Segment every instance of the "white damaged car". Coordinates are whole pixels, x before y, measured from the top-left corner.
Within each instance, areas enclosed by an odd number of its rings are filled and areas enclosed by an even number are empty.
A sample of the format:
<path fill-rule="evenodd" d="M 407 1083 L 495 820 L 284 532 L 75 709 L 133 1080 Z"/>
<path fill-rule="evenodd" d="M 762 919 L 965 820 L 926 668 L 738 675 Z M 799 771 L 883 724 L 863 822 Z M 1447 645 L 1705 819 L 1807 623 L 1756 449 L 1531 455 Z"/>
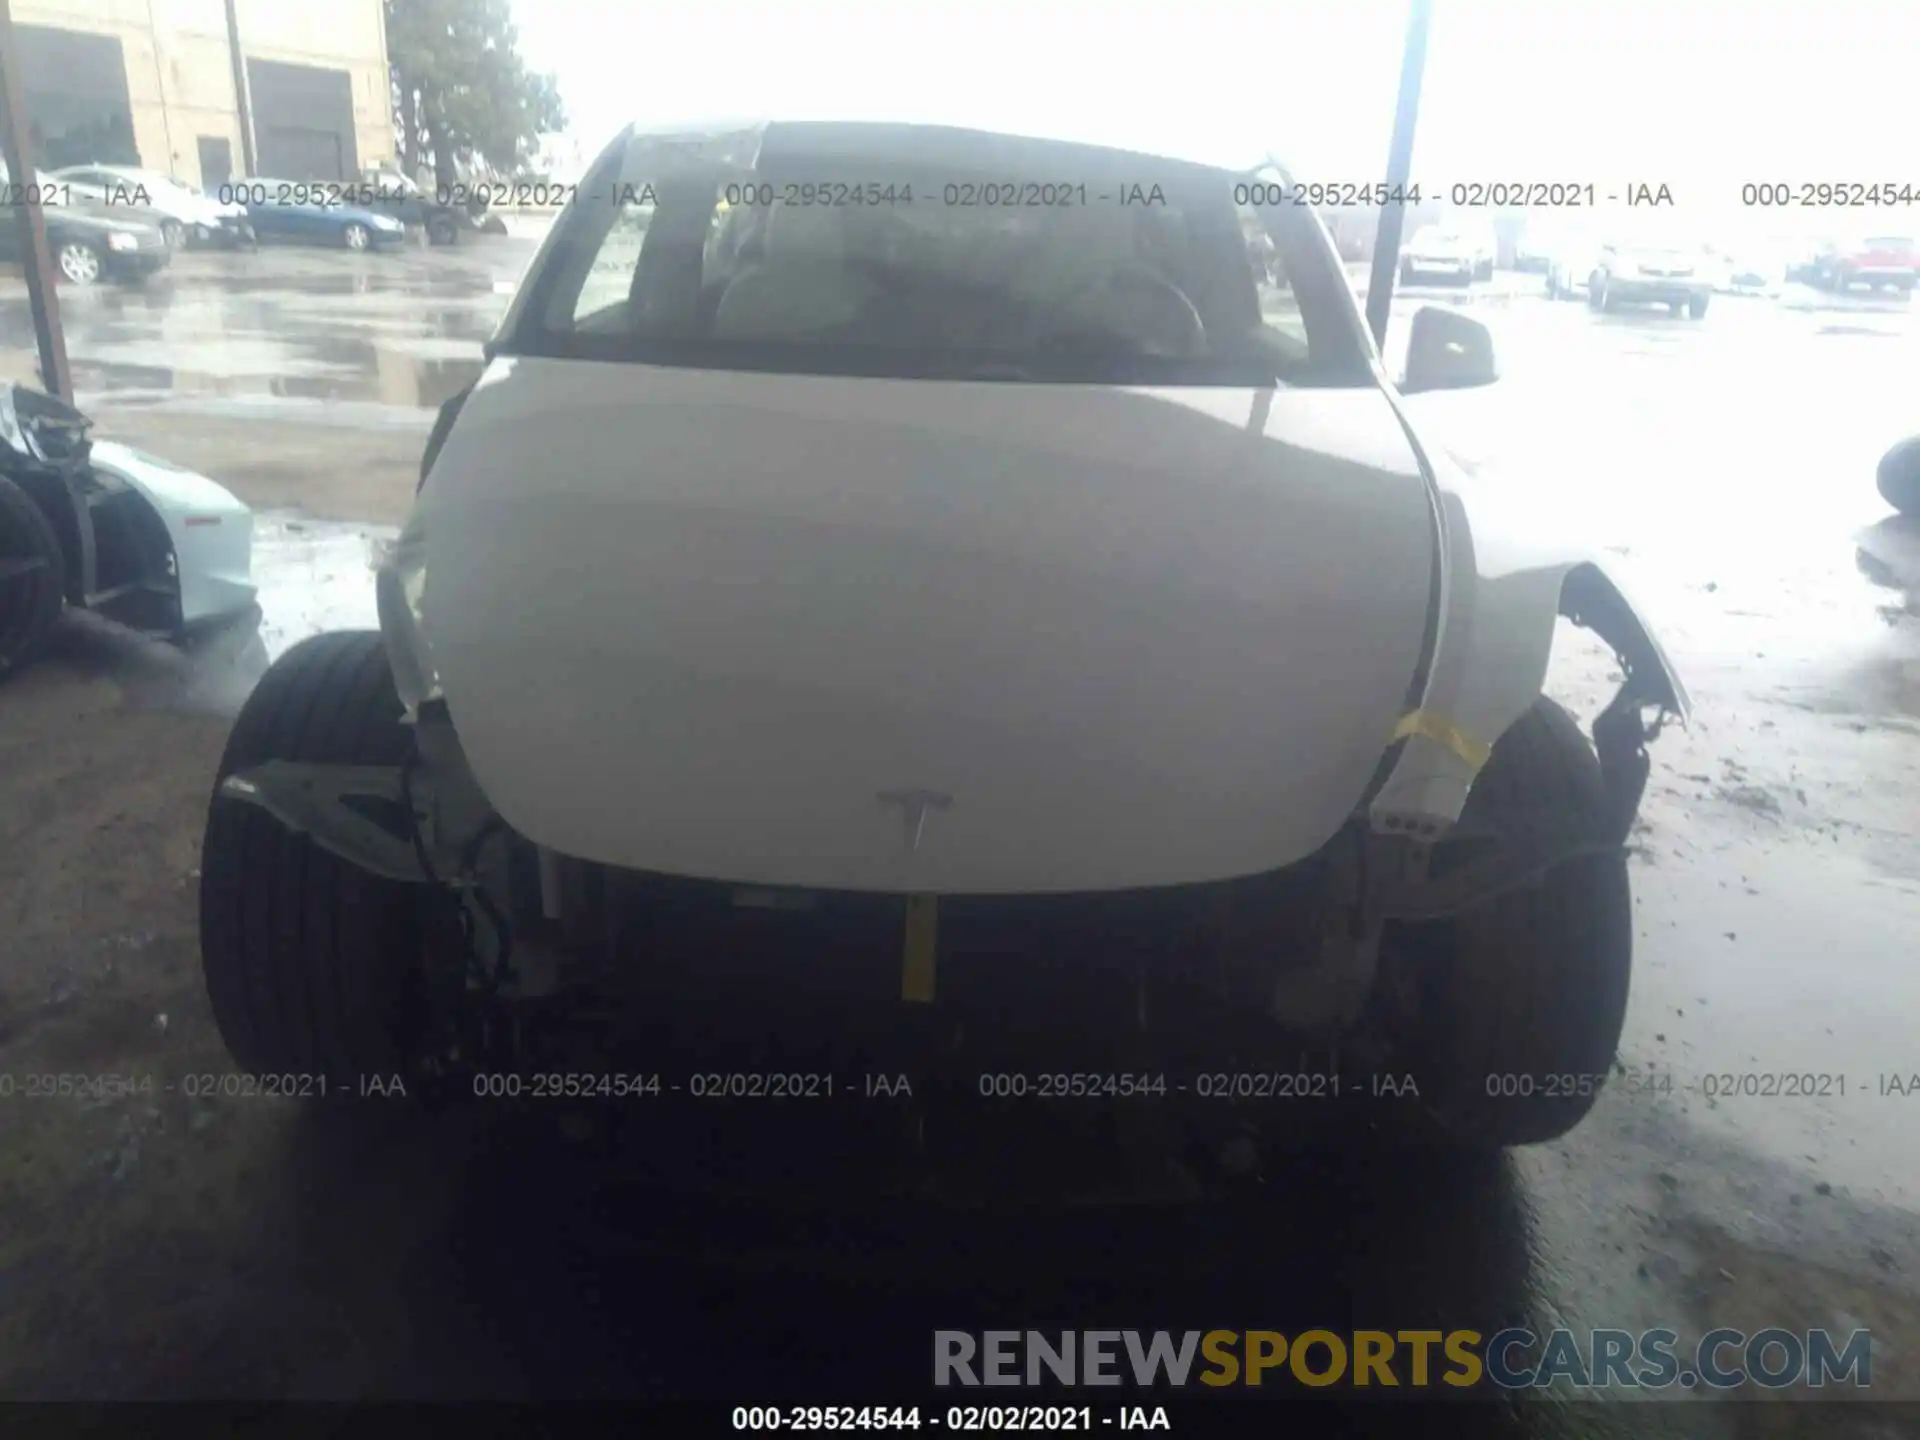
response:
<path fill-rule="evenodd" d="M 1410 425 L 1402 396 L 1495 380 L 1488 330 L 1439 307 L 1413 316 L 1406 376 L 1390 383 L 1323 226 L 1310 209 L 1236 207 L 1276 173 L 1065 141 L 928 126 L 778 122 L 618 137 L 553 228 L 489 347 L 488 368 L 433 429 L 413 515 L 377 578 L 380 631 L 321 634 L 280 657 L 237 718 L 208 816 L 200 903 L 204 972 L 221 1033 L 242 1068 L 305 1086 L 516 1064 L 501 1038 L 615 1014 L 633 1026 L 646 1067 L 567 1081 L 584 1096 L 625 1093 L 668 1068 L 817 1088 L 835 1056 L 984 1094 L 978 1076 L 1035 1077 L 994 1091 L 1223 1111 L 1223 1096 L 1352 1098 L 1389 1073 L 1405 1105 L 1321 1108 L 1369 1124 L 1391 1109 L 1464 1146 L 1554 1138 L 1584 1116 L 1615 1061 L 1634 937 L 1625 844 L 1648 772 L 1647 740 L 1689 702 L 1647 626 L 1593 556 L 1521 532 Z M 1606 639 L 1626 678 L 1588 735 L 1541 691 L 1561 616 Z M 1269 233 L 1284 288 L 1253 273 L 1245 217 Z M 1239 1107 L 1234 1124 L 1300 1106 Z"/>

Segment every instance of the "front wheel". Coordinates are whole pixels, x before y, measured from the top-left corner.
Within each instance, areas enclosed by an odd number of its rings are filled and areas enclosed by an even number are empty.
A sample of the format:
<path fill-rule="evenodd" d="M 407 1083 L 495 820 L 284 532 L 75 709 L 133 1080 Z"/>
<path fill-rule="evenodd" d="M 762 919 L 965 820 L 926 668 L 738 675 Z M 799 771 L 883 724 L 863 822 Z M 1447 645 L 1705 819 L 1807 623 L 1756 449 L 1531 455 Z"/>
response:
<path fill-rule="evenodd" d="M 364 1076 L 403 1074 L 412 1068 L 425 1046 L 424 890 L 362 872 L 254 806 L 222 794 L 218 786 L 228 776 L 271 760 L 348 765 L 400 766 L 411 743 L 379 633 L 357 631 L 322 634 L 294 646 L 269 668 L 242 707 L 222 758 L 205 830 L 199 895 L 202 969 L 217 1028 L 237 1065 L 250 1074 L 324 1077 L 328 1087 L 352 1087 Z"/>
<path fill-rule="evenodd" d="M 1690 296 L 1686 307 L 1689 318 L 1696 320 L 1702 319 L 1707 312 L 1709 303 L 1709 296 L 1703 293 Z"/>
<path fill-rule="evenodd" d="M 1589 277 L 1587 290 L 1589 306 L 1593 311 L 1609 311 L 1614 307 L 1607 280 L 1604 274 L 1597 272 Z"/>
<path fill-rule="evenodd" d="M 458 229 L 450 218 L 442 216 L 430 220 L 426 228 L 429 241 L 436 245 L 454 245 L 458 238 Z"/>
<path fill-rule="evenodd" d="M 1631 968 L 1633 913 L 1625 848 L 1608 845 L 1608 796 L 1595 752 L 1571 714 L 1544 697 L 1500 738 L 1468 797 L 1461 825 L 1495 832 L 1517 850 L 1574 840 L 1600 846 L 1456 919 L 1406 928 L 1394 950 L 1412 1001 L 1409 1043 L 1422 1100 L 1451 1142 L 1470 1149 L 1539 1143 L 1564 1135 L 1585 1118 L 1612 1068 L 1624 1020 Z"/>
<path fill-rule="evenodd" d="M 342 242 L 347 249 L 355 251 L 363 251 L 367 249 L 371 240 L 370 232 L 365 226 L 358 223 L 349 223 L 342 231 Z"/>
<path fill-rule="evenodd" d="M 99 282 L 104 269 L 104 257 L 101 251 L 89 242 L 74 240 L 61 245 L 56 254 L 56 263 L 62 277 L 69 282 L 78 285 L 89 285 Z"/>
<path fill-rule="evenodd" d="M 182 224 L 176 220 L 169 219 L 163 221 L 160 227 L 164 242 L 169 250 L 179 250 L 184 243 L 186 232 Z"/>

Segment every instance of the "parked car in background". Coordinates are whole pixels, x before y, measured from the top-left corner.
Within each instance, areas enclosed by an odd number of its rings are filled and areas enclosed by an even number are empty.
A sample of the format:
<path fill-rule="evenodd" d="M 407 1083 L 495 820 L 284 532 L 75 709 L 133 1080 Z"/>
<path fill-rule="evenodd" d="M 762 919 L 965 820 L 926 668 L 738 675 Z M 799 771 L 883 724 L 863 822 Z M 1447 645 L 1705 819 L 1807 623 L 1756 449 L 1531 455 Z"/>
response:
<path fill-rule="evenodd" d="M 361 181 L 379 192 L 415 198 L 425 198 L 428 192 L 415 180 L 390 165 L 378 164 L 362 167 Z"/>
<path fill-rule="evenodd" d="M 186 244 L 239 246 L 253 243 L 253 232 L 244 207 L 235 203 L 218 201 L 172 177 L 134 167 L 100 164 L 63 167 L 53 175 L 71 186 L 73 197 L 109 208 L 142 211 L 137 217 L 159 227 L 170 248 L 177 249 Z"/>
<path fill-rule="evenodd" d="M 1490 229 L 1484 235 L 1476 225 L 1441 223 L 1423 227 L 1401 253 L 1399 276 L 1403 284 L 1437 281 L 1466 285 L 1492 277 L 1496 247 Z"/>
<path fill-rule="evenodd" d="M 343 203 L 336 198 L 346 182 L 294 182 L 258 178 L 234 182 L 223 190 L 244 206 L 257 237 L 263 241 L 335 245 L 358 251 L 399 245 L 407 239 L 405 222 L 375 207 Z"/>
<path fill-rule="evenodd" d="M 67 182 L 40 171 L 38 181 L 30 193 L 39 202 L 56 272 L 64 282 L 84 286 L 108 279 L 137 284 L 166 266 L 172 256 L 159 227 L 82 200 Z M 22 263 L 21 228 L 10 214 L 0 218 L 0 261 Z M 0 160 L 0 186 L 10 185 L 7 166 Z"/>
<path fill-rule="evenodd" d="M 470 204 L 451 203 L 454 197 L 442 198 L 389 166 L 372 166 L 364 169 L 358 186 L 353 188 L 357 202 L 424 230 L 430 242 L 437 245 L 457 244 L 462 235 L 475 231 L 477 218 L 487 210 L 484 198 Z"/>
<path fill-rule="evenodd" d="M 160 639 L 187 640 L 259 619 L 251 567 L 253 517 L 250 509 L 213 480 L 117 443 L 89 438 L 90 420 L 74 408 L 29 386 L 0 384 L 0 677 L 33 661 L 66 609 L 85 609 Z"/>
<path fill-rule="evenodd" d="M 1877 290 L 1888 289 L 1911 295 L 1920 276 L 1920 243 L 1912 236 L 1875 235 L 1852 241 L 1830 241 L 1823 244 L 1813 257 L 1811 281 L 1819 287 L 1844 294 L 1857 284 Z"/>
<path fill-rule="evenodd" d="M 1705 316 L 1714 287 L 1713 275 L 1703 246 L 1672 238 L 1636 237 L 1603 240 L 1586 281 L 1587 302 L 1594 310 L 1609 311 L 1633 305 L 1665 305 L 1675 314 L 1697 319 Z"/>

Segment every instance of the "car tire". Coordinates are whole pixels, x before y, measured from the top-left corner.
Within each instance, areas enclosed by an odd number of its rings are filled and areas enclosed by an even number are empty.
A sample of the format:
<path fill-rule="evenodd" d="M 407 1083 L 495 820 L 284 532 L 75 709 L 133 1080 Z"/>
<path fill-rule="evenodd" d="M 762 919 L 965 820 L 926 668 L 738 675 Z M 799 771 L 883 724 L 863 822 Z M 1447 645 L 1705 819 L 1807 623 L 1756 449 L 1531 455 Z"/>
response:
<path fill-rule="evenodd" d="M 184 245 L 186 234 L 184 226 L 178 220 L 163 220 L 160 227 L 163 239 L 169 251 L 177 251 Z"/>
<path fill-rule="evenodd" d="M 458 240 L 458 228 L 451 219 L 441 216 L 430 220 L 426 226 L 427 236 L 432 245 L 455 245 Z"/>
<path fill-rule="evenodd" d="M 1595 311 L 1609 311 L 1614 307 L 1605 276 L 1596 271 L 1588 280 L 1587 291 L 1589 307 Z"/>
<path fill-rule="evenodd" d="M 362 1076 L 404 1074 L 412 1069 L 424 1045 L 424 909 L 421 888 L 370 874 L 342 860 L 257 807 L 221 794 L 219 781 L 269 760 L 382 766 L 403 764 L 412 746 L 381 638 L 376 631 L 322 633 L 295 646 L 269 667 L 241 709 L 223 755 L 205 829 L 199 894 L 202 970 L 216 1025 L 234 1061 L 249 1074 L 324 1077 L 328 1088 L 355 1086 Z"/>
<path fill-rule="evenodd" d="M 1894 445 L 1879 462 L 1876 478 L 1878 492 L 1885 501 L 1904 517 L 1920 517 L 1920 435 Z"/>
<path fill-rule="evenodd" d="M 366 251 L 371 243 L 371 233 L 367 227 L 354 221 L 344 226 L 341 232 L 341 241 L 345 248 L 355 251 Z"/>
<path fill-rule="evenodd" d="M 64 610 L 65 562 L 57 535 L 37 503 L 12 481 L 0 476 L 0 679 L 32 663 L 42 652 Z"/>
<path fill-rule="evenodd" d="M 63 280 L 76 285 L 89 285 L 98 283 L 105 270 L 105 255 L 99 248 L 89 242 L 76 240 L 63 243 L 55 252 L 55 264 Z"/>
<path fill-rule="evenodd" d="M 1704 318 L 1709 306 L 1709 298 L 1706 294 L 1691 296 L 1686 306 L 1686 312 L 1689 318 L 1696 320 Z"/>
<path fill-rule="evenodd" d="M 1415 998 L 1412 1042 L 1422 1107 L 1452 1147 L 1485 1149 L 1545 1142 L 1566 1134 L 1587 1115 L 1613 1066 L 1628 998 L 1634 925 L 1626 852 L 1620 847 L 1574 857 L 1527 884 L 1451 920 L 1408 928 L 1403 949 Z M 1567 710 L 1543 697 L 1501 737 L 1468 796 L 1462 825 L 1497 828 L 1514 844 L 1530 848 L 1560 837 L 1606 843 L 1609 808 L 1598 757 Z"/>

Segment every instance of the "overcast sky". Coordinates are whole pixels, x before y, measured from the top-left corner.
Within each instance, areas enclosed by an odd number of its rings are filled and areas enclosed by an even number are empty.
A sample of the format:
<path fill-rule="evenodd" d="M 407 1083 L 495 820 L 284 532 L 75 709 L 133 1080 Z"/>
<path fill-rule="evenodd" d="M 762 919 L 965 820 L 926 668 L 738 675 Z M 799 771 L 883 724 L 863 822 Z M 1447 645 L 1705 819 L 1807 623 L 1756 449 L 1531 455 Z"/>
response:
<path fill-rule="evenodd" d="M 1035 0 L 701 0 L 671 8 L 625 0 L 514 0 L 528 61 L 556 73 L 578 137 L 592 154 L 627 120 L 670 121 L 728 115 L 891 117 L 1099 134 L 1155 150 L 1279 154 L 1302 179 L 1372 181 L 1384 170 L 1407 6 L 1404 0 L 1267 0 L 1263 3 Z M 1885 180 L 1920 185 L 1920 130 L 1912 68 L 1920 49 L 1920 4 L 1910 0 L 1678 0 L 1437 0 L 1414 176 L 1431 188 L 1476 179 L 1667 183 L 1687 207 L 1736 208 L 1743 180 Z"/>

